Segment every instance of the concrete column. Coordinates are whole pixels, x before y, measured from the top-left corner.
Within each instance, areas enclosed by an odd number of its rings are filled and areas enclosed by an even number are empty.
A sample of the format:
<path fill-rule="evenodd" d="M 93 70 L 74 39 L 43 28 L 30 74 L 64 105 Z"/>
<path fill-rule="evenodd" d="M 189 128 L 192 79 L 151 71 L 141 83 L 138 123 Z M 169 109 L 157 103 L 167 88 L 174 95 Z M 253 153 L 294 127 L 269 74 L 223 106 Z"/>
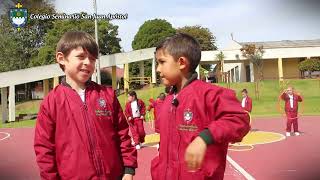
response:
<path fill-rule="evenodd" d="M 48 95 L 49 91 L 49 81 L 50 80 L 47 79 L 43 80 L 43 91 L 44 97 Z"/>
<path fill-rule="evenodd" d="M 254 66 L 252 62 L 250 62 L 250 76 L 251 82 L 254 82 Z"/>
<path fill-rule="evenodd" d="M 156 82 L 156 63 L 155 56 L 152 60 L 152 84 L 155 84 Z"/>
<path fill-rule="evenodd" d="M 92 73 L 91 79 L 93 82 L 97 82 L 97 69 L 95 69 L 93 75 Z"/>
<path fill-rule="evenodd" d="M 11 122 L 15 121 L 15 85 L 11 85 L 9 88 L 9 122 Z"/>
<path fill-rule="evenodd" d="M 53 80 L 53 88 L 59 85 L 59 77 L 54 77 Z"/>
<path fill-rule="evenodd" d="M 117 82 L 116 71 L 117 67 L 115 66 L 110 67 L 112 68 L 112 87 L 115 91 L 117 88 Z"/>
<path fill-rule="evenodd" d="M 196 71 L 198 75 L 198 77 L 196 78 L 200 79 L 200 64 L 199 64 L 196 69 Z"/>
<path fill-rule="evenodd" d="M 144 61 L 140 61 L 139 64 L 139 75 L 140 77 L 144 77 L 145 76 L 144 73 L 145 75 L 144 70 Z M 144 84 L 145 83 L 141 81 L 140 84 Z"/>
<path fill-rule="evenodd" d="M 283 71 L 282 58 L 278 58 L 278 71 L 279 81 L 283 81 Z"/>
<path fill-rule="evenodd" d="M 129 79 L 129 64 L 127 63 L 128 64 L 124 64 L 124 88 L 125 92 L 127 90 L 129 90 L 129 81 L 128 83 Z"/>
<path fill-rule="evenodd" d="M 7 87 L 2 87 L 1 90 L 1 101 L 2 117 L 2 123 L 5 123 L 8 119 L 8 106 L 7 101 L 8 103 L 7 94 L 8 94 Z"/>

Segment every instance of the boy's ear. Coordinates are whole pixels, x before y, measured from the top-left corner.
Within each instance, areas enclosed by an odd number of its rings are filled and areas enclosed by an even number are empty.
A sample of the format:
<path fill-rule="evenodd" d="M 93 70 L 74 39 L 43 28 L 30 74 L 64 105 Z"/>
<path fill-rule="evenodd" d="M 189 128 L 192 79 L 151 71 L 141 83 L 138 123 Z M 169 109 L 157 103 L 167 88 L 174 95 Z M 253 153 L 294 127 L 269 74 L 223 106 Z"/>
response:
<path fill-rule="evenodd" d="M 57 52 L 56 55 L 56 59 L 59 64 L 64 65 L 65 65 L 65 57 L 63 53 L 61 52 Z"/>
<path fill-rule="evenodd" d="M 180 70 L 187 69 L 189 66 L 189 62 L 186 57 L 182 57 L 184 56 L 180 57 L 179 57 L 178 61 L 180 66 Z"/>

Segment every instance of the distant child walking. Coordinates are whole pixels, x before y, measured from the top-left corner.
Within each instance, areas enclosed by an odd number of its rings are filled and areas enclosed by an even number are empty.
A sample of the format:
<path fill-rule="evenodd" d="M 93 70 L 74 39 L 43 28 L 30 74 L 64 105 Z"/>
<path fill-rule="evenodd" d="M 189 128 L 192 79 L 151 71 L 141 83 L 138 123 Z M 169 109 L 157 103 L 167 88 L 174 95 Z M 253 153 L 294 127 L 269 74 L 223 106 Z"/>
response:
<path fill-rule="evenodd" d="M 145 132 L 143 122 L 145 118 L 145 106 L 144 102 L 140 99 L 139 100 L 135 91 L 130 91 L 128 94 L 128 102 L 126 103 L 125 110 L 125 114 L 130 124 L 130 131 L 131 131 L 136 149 L 140 149 L 142 144 L 145 140 Z"/>
<path fill-rule="evenodd" d="M 286 136 L 291 136 L 291 129 L 293 125 L 293 130 L 295 135 L 297 136 L 300 135 L 299 129 L 298 126 L 298 103 L 303 101 L 302 96 L 301 98 L 300 94 L 295 92 L 293 87 L 291 86 L 288 87 L 288 88 L 284 90 L 284 91 L 280 96 L 281 99 L 285 101 L 285 111 L 287 119 L 286 128 Z"/>

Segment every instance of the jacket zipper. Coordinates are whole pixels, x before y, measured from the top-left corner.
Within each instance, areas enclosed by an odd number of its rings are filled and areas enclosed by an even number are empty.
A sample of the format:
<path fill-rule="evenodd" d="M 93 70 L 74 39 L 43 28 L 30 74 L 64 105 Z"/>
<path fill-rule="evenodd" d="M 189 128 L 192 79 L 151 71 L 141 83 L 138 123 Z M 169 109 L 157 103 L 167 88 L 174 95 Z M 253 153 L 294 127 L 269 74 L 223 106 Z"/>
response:
<path fill-rule="evenodd" d="M 100 162 L 97 154 L 95 148 L 96 150 L 96 147 L 94 139 L 93 134 L 90 129 L 89 127 L 90 127 L 88 115 L 88 109 L 86 103 L 84 103 L 84 107 L 85 111 L 83 113 L 85 121 L 85 125 L 88 137 L 89 146 L 90 148 L 89 150 L 92 156 L 94 166 L 98 176 L 101 176 L 102 174 L 101 162 Z"/>

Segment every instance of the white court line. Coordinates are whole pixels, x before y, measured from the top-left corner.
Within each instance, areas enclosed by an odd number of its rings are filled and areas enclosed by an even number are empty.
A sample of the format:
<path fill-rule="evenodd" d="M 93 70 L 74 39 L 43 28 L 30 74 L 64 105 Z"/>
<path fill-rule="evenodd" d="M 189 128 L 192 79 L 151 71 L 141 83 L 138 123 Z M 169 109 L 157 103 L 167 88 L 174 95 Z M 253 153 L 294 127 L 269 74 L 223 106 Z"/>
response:
<path fill-rule="evenodd" d="M 5 137 L 0 139 L 0 141 L 6 139 L 10 137 L 10 134 L 5 132 L 0 132 L 1 133 L 6 134 L 6 136 Z"/>
<path fill-rule="evenodd" d="M 235 167 L 247 180 L 254 180 L 256 179 L 247 172 L 238 164 L 232 159 L 227 155 L 227 161 Z"/>

